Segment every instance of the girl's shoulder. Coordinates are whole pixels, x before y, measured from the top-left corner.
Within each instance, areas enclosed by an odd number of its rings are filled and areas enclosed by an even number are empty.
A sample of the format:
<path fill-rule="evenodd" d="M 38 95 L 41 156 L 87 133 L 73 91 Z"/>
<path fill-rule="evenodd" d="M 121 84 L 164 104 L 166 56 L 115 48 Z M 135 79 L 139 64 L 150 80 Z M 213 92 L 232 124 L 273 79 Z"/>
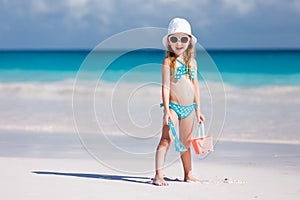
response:
<path fill-rule="evenodd" d="M 166 67 L 170 67 L 170 59 L 167 57 L 165 57 L 162 62 L 162 66 Z"/>

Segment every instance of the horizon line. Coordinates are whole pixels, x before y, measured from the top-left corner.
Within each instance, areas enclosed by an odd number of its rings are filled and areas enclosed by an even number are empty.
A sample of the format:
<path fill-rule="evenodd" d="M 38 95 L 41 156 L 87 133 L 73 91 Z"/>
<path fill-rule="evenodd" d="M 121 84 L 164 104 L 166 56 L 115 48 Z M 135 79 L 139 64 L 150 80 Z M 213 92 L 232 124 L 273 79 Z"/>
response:
<path fill-rule="evenodd" d="M 204 48 L 204 50 L 209 51 L 300 51 L 300 47 L 293 47 L 295 48 L 287 47 L 270 47 L 266 48 L 266 47 L 259 47 L 255 48 Z M 1 52 L 6 51 L 91 51 L 94 49 L 92 48 L 5 48 L 1 49 L 0 47 L 0 50 Z M 146 48 L 144 49 L 133 49 L 134 52 L 134 50 L 157 51 L 165 51 L 162 49 Z M 131 50 L 129 49 L 102 49 L 100 50 L 97 51 L 122 51 Z M 197 49 L 195 50 L 201 50 L 199 49 L 195 48 Z"/>

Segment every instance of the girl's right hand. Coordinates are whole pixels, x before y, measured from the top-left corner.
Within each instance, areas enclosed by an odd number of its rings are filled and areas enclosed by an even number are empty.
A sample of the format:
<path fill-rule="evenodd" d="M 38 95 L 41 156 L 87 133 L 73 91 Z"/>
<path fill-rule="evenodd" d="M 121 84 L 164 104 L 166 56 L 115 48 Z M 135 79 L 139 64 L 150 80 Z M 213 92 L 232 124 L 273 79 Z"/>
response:
<path fill-rule="evenodd" d="M 167 111 L 165 111 L 164 114 L 163 121 L 164 125 L 168 125 L 168 122 L 171 121 L 173 122 L 172 116 L 169 110 Z"/>

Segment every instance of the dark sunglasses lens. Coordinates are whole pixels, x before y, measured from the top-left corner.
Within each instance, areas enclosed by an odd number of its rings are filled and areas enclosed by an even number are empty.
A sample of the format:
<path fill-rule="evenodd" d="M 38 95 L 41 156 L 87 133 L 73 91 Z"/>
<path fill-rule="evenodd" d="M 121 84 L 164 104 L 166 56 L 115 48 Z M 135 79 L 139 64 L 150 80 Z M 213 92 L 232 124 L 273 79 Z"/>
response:
<path fill-rule="evenodd" d="M 189 39 L 187 38 L 189 37 L 182 37 L 181 40 L 182 43 L 187 43 Z"/>
<path fill-rule="evenodd" d="M 178 41 L 177 37 L 172 36 L 171 38 L 170 36 L 170 40 L 172 43 L 176 43 Z"/>

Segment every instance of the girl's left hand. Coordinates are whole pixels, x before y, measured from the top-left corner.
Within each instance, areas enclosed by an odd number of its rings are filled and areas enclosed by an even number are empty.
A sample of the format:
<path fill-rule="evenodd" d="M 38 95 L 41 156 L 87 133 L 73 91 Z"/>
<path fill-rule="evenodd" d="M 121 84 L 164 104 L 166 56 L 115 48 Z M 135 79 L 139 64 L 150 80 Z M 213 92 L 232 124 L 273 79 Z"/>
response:
<path fill-rule="evenodd" d="M 198 114 L 197 112 L 197 116 L 198 124 L 201 124 L 205 122 L 206 121 L 204 115 L 203 114 L 199 112 Z"/>

